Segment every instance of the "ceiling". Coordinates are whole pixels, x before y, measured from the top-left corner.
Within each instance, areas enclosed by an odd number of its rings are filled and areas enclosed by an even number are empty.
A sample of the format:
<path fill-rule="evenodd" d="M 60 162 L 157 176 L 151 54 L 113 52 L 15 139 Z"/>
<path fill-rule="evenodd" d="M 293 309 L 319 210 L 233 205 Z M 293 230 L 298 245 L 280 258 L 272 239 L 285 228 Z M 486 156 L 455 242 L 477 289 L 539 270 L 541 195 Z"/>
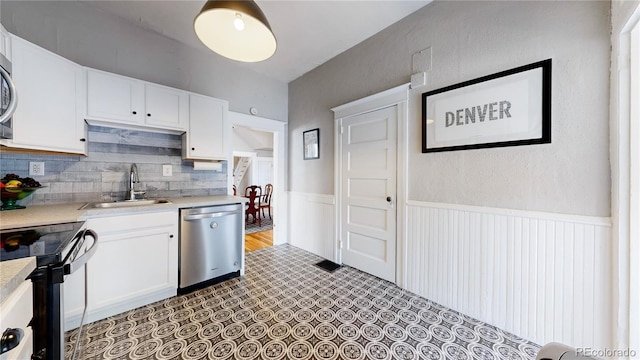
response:
<path fill-rule="evenodd" d="M 286 83 L 295 79 L 431 2 L 431 0 L 358 0 L 354 1 L 338 0 L 256 0 L 269 21 L 278 43 L 278 47 L 273 57 L 258 63 L 236 63 L 242 66 Z M 206 0 L 148 0 L 110 1 L 80 0 L 98 8 L 168 37 L 203 51 L 209 51 L 198 39 L 193 30 L 193 20 L 204 4 Z"/>

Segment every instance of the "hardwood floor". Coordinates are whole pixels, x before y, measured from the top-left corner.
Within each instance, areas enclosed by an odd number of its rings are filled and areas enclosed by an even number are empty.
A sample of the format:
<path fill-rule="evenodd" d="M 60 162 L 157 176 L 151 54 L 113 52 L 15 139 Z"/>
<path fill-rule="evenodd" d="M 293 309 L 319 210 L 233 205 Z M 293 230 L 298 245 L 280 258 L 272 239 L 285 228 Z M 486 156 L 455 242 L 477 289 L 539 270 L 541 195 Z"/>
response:
<path fill-rule="evenodd" d="M 258 232 L 250 234 L 245 234 L 245 252 L 253 251 L 267 247 L 273 246 L 273 230 L 268 230 L 266 231 Z"/>

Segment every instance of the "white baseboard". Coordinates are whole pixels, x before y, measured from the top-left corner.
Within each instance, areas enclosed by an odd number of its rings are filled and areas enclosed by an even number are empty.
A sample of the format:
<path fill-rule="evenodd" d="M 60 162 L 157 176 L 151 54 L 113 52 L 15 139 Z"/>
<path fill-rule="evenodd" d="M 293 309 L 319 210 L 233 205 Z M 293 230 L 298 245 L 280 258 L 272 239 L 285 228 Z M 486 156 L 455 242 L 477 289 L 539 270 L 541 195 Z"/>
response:
<path fill-rule="evenodd" d="M 102 306 L 98 308 L 87 309 L 87 318 L 86 323 L 89 323 L 104 319 L 108 317 L 122 313 L 151 303 L 169 298 L 177 295 L 177 288 L 170 287 L 165 287 L 149 293 L 145 293 L 144 295 L 133 296 L 127 299 Z M 78 318 L 76 325 L 80 323 Z"/>

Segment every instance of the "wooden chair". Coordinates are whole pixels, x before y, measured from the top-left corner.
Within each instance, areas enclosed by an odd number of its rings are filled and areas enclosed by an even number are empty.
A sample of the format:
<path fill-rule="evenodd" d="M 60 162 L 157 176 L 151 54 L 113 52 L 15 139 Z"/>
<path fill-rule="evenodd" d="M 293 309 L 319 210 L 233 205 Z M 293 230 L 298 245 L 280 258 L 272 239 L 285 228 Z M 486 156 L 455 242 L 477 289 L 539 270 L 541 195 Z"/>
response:
<path fill-rule="evenodd" d="M 266 184 L 265 186 L 265 190 L 260 208 L 262 212 L 262 217 L 266 216 L 263 209 L 268 208 L 269 218 L 272 219 L 271 212 L 271 200 L 273 189 L 273 188 L 272 184 Z"/>
<path fill-rule="evenodd" d="M 258 226 L 261 226 L 260 207 L 262 194 L 262 190 L 260 186 L 252 185 L 245 188 L 245 192 L 244 196 L 249 199 L 247 206 L 245 210 L 245 223 L 247 223 L 249 215 L 253 215 L 253 224 L 258 220 Z"/>

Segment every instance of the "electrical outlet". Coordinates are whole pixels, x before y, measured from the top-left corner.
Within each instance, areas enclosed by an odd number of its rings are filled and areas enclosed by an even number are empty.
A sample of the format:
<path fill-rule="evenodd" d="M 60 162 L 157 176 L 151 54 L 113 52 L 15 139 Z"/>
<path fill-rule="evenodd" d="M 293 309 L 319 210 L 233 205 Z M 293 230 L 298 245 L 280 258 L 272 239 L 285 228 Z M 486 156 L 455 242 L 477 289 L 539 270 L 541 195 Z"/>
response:
<path fill-rule="evenodd" d="M 30 162 L 29 165 L 29 175 L 32 176 L 44 176 L 45 174 L 45 163 L 43 162 Z"/>
<path fill-rule="evenodd" d="M 44 255 L 45 251 L 45 245 L 44 241 L 37 241 L 29 246 L 30 254 L 30 256 L 37 256 Z"/>
<path fill-rule="evenodd" d="M 168 177 L 168 176 L 172 176 L 172 165 L 168 164 L 166 164 L 162 166 L 163 174 L 163 176 Z"/>

